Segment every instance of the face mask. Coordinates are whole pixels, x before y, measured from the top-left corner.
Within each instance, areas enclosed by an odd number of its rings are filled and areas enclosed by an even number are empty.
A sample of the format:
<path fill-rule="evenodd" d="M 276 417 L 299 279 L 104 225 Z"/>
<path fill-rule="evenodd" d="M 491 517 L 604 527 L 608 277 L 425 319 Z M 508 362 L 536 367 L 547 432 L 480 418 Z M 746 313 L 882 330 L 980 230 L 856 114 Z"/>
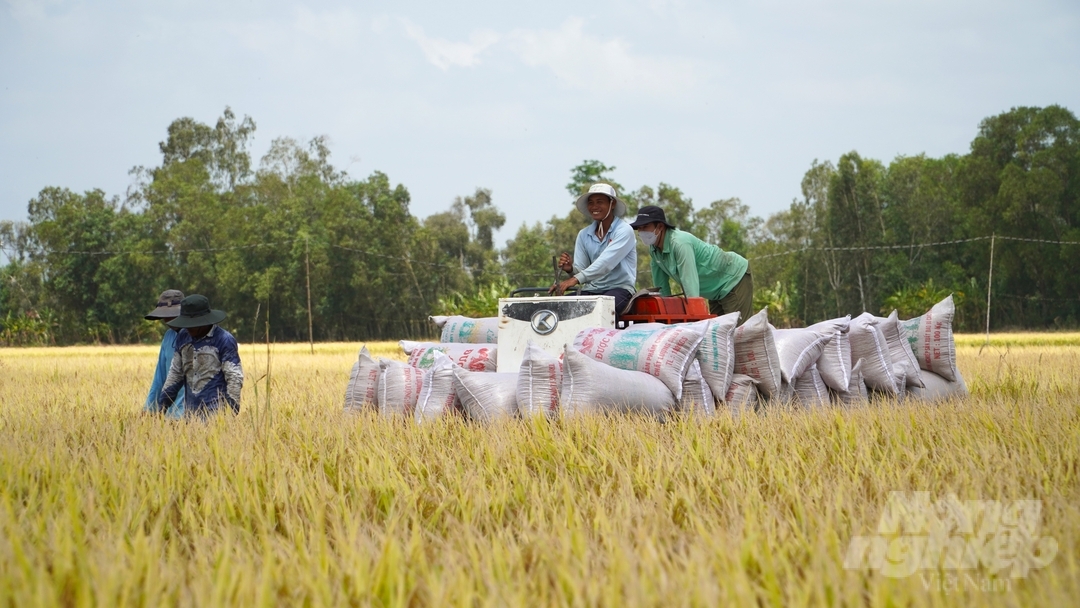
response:
<path fill-rule="evenodd" d="M 638 236 L 642 243 L 647 246 L 654 246 L 657 240 L 657 236 L 655 232 L 649 231 L 643 229 L 638 231 Z"/>

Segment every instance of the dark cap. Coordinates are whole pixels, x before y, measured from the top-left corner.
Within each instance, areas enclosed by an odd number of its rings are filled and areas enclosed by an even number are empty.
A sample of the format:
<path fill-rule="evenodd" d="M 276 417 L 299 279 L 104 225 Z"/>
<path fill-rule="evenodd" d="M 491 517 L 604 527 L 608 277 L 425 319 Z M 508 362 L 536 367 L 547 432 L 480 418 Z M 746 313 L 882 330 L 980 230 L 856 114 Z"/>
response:
<path fill-rule="evenodd" d="M 159 296 L 158 301 L 155 309 L 143 317 L 148 320 L 153 320 L 165 318 L 173 318 L 179 316 L 181 302 L 184 298 L 184 294 L 178 290 L 165 290 Z"/>
<path fill-rule="evenodd" d="M 202 295 L 194 294 L 183 299 L 180 305 L 180 312 L 176 319 L 167 323 L 172 328 L 191 328 L 212 325 L 218 323 L 226 318 L 226 314 L 223 310 L 211 310 L 208 298 Z"/>
<path fill-rule="evenodd" d="M 671 228 L 676 228 L 666 221 L 666 217 L 664 211 L 659 207 L 650 205 L 642 207 L 639 211 L 634 221 L 629 224 L 636 230 L 647 224 L 657 222 L 662 223 Z"/>

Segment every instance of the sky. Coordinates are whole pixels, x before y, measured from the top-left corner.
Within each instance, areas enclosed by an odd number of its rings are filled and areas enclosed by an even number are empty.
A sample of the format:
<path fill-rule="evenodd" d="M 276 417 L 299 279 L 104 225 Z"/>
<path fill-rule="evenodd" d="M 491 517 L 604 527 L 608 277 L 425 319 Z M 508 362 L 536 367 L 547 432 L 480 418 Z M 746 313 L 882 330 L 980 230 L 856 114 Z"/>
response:
<path fill-rule="evenodd" d="M 522 223 L 543 222 L 572 208 L 566 188 L 571 168 L 589 158 L 617 167 L 611 176 L 628 189 L 665 182 L 680 188 L 700 208 L 719 198 L 739 197 L 760 218 L 787 208 L 800 194 L 800 180 L 815 159 L 834 161 L 849 150 L 887 162 L 900 155 L 966 153 L 982 119 L 1016 107 L 1058 104 L 1080 114 L 1080 3 L 1075 0 L 831 0 L 523 2 L 293 2 L 0 0 L 0 219 L 25 220 L 27 204 L 44 187 L 59 186 L 82 192 L 96 187 L 123 199 L 134 167 L 160 165 L 159 146 L 171 121 L 184 116 L 212 125 L 227 107 L 258 124 L 251 150 L 257 162 L 277 137 L 328 137 L 334 165 L 360 180 L 379 170 L 410 190 L 412 214 L 421 218 L 448 209 L 454 198 L 487 187 L 508 221 L 496 239 L 512 238 Z"/>

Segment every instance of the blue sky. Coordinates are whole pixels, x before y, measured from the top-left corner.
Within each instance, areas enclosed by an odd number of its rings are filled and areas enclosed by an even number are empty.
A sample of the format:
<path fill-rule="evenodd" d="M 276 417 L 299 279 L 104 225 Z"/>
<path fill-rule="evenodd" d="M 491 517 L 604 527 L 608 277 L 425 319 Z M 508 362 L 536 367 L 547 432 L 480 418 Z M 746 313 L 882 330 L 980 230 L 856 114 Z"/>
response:
<path fill-rule="evenodd" d="M 800 180 L 814 159 L 834 160 L 849 150 L 886 161 L 898 155 L 964 153 L 982 119 L 1016 106 L 1060 104 L 1080 113 L 1080 4 L 1074 0 L 804 1 L 703 2 L 667 0 L 519 3 L 495 2 L 213 2 L 193 0 L 167 3 L 0 0 L 0 219 L 25 219 L 27 201 L 48 185 L 122 195 L 131 183 L 130 168 L 160 163 L 158 146 L 170 121 L 185 115 L 213 125 L 227 104 L 259 125 L 251 152 L 257 161 L 275 138 L 329 136 L 334 164 L 360 179 L 379 169 L 412 192 L 412 213 L 421 217 L 447 209 L 454 197 L 487 187 L 509 220 L 497 238 L 511 238 L 519 225 L 567 213 L 569 168 L 588 158 L 618 167 L 613 176 L 630 189 L 663 181 L 679 187 L 700 207 L 720 198 L 738 197 L 762 218 L 787 207 L 799 193 Z"/>

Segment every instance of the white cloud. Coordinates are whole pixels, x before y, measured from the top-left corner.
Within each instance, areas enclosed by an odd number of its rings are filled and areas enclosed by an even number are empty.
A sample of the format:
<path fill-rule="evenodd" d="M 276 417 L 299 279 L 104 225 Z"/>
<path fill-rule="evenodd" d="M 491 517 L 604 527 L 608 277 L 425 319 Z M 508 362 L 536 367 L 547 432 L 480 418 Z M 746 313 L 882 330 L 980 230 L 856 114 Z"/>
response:
<path fill-rule="evenodd" d="M 486 29 L 472 32 L 468 42 L 456 42 L 427 36 L 421 27 L 405 19 L 401 19 L 408 37 L 418 43 L 429 63 L 445 71 L 454 66 L 467 67 L 480 64 L 480 54 L 499 43 L 528 67 L 548 68 L 566 88 L 602 93 L 629 91 L 651 94 L 670 94 L 695 86 L 695 69 L 690 61 L 676 57 L 658 57 L 636 54 L 628 43 L 619 37 L 605 38 L 586 31 L 584 19 L 570 18 L 557 29 L 542 30 L 516 29 L 503 36 Z"/>
<path fill-rule="evenodd" d="M 469 42 L 454 42 L 439 38 L 428 37 L 421 27 L 403 18 L 401 21 L 409 37 L 418 43 L 427 60 L 437 67 L 445 71 L 454 66 L 469 67 L 480 63 L 479 55 L 486 49 L 496 43 L 501 37 L 497 34 L 489 30 L 477 30 L 470 35 Z"/>
<path fill-rule="evenodd" d="M 689 61 L 674 57 L 653 57 L 635 54 L 628 43 L 617 37 L 604 39 L 586 32 L 584 21 L 578 17 L 566 20 L 557 30 L 516 30 L 511 36 L 513 49 L 527 66 L 548 68 L 566 85 L 572 88 L 598 92 L 631 91 L 658 94 L 677 94 L 695 85 L 694 69 Z"/>

